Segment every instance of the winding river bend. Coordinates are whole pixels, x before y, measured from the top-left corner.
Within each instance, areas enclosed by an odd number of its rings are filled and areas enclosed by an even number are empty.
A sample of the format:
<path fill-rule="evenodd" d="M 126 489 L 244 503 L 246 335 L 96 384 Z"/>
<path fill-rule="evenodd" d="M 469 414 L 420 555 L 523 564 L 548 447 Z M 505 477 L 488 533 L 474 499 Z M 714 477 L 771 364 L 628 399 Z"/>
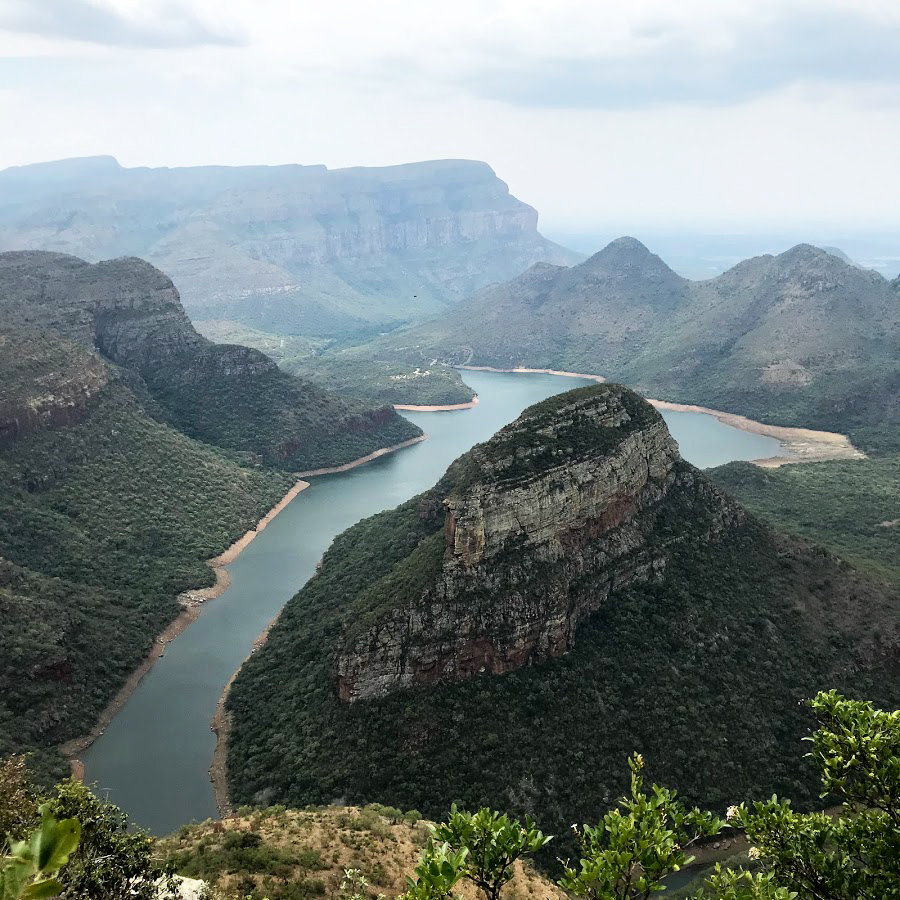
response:
<path fill-rule="evenodd" d="M 464 372 L 465 380 L 479 395 L 480 403 L 473 408 L 456 412 L 405 413 L 430 436 L 426 441 L 344 473 L 317 478 L 228 567 L 232 584 L 223 596 L 206 604 L 198 620 L 168 646 L 165 654 L 143 680 L 102 736 L 82 754 L 87 783 L 96 782 L 100 792 L 127 812 L 136 823 L 156 834 L 168 833 L 185 823 L 217 816 L 208 772 L 216 740 L 209 726 L 225 684 L 250 651 L 256 637 L 315 570 L 315 565 L 336 535 L 361 519 L 392 507 L 433 485 L 454 459 L 516 418 L 523 409 L 552 395 L 595 382 L 551 375 L 474 372 Z M 781 448 L 777 441 L 722 424 L 707 414 L 665 411 L 664 416 L 686 459 L 701 467 L 776 456 Z"/>

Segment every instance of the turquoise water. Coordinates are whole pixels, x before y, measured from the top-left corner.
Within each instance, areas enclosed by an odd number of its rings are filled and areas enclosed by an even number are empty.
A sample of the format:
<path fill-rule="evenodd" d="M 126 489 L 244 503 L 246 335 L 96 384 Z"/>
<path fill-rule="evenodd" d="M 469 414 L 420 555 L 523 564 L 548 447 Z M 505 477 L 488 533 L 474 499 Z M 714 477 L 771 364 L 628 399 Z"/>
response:
<path fill-rule="evenodd" d="M 392 507 L 433 485 L 455 458 L 517 417 L 525 407 L 560 392 L 594 382 L 558 376 L 465 372 L 465 381 L 479 394 L 481 402 L 472 409 L 454 412 L 405 414 L 430 436 L 426 441 L 346 473 L 316 478 L 247 548 L 228 569 L 233 583 L 221 597 L 207 604 L 198 620 L 172 643 L 104 733 L 83 755 L 87 782 L 96 782 L 100 793 L 125 810 L 136 823 L 159 835 L 188 822 L 217 815 L 208 770 L 216 740 L 209 726 L 225 684 L 250 651 L 254 640 L 312 573 L 334 536 L 364 517 Z M 772 439 L 742 432 L 699 413 L 663 413 L 684 457 L 702 468 L 738 459 L 754 459 L 778 454 L 780 444 Z"/>

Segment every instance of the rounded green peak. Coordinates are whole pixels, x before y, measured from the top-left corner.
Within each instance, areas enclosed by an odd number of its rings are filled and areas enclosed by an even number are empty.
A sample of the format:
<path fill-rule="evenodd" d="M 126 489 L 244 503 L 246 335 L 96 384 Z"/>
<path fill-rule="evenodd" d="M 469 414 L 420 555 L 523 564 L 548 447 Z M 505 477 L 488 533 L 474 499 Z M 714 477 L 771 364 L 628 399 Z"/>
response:
<path fill-rule="evenodd" d="M 459 493 L 479 481 L 503 481 L 536 476 L 549 470 L 587 458 L 607 456 L 631 433 L 653 426 L 665 426 L 659 413 L 635 392 L 621 385 L 604 383 L 572 390 L 552 397 L 528 408 L 512 423 L 503 428 L 488 441 L 475 447 L 452 465 L 444 480 L 446 493 Z"/>

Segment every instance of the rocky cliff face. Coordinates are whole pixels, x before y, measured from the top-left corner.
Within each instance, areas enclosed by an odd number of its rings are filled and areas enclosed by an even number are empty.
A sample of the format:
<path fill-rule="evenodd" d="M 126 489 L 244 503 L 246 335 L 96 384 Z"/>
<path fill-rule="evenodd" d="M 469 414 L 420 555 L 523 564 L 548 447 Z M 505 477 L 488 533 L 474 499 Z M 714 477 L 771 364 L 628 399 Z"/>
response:
<path fill-rule="evenodd" d="M 516 199 L 485 163 L 460 160 L 434 161 L 376 169 L 357 168 L 329 171 L 324 166 L 208 167 L 177 169 L 124 169 L 110 159 L 71 161 L 0 171 L 0 250 L 41 249 L 75 254 L 92 259 L 134 254 L 151 260 L 175 279 L 182 291 L 185 304 L 195 318 L 229 317 L 277 331 L 329 332 L 418 318 L 495 281 L 512 277 L 539 260 L 567 265 L 580 257 L 546 240 L 537 231 L 537 211 Z"/>
<path fill-rule="evenodd" d="M 273 361 L 258 350 L 236 345 L 217 345 L 201 336 L 189 321 L 172 280 L 150 264 L 138 258 L 123 258 L 95 264 L 58 253 L 24 251 L 0 254 L 0 330 L 52 335 L 78 344 L 119 368 L 131 388 L 172 424 L 190 436 L 229 449 L 253 453 L 258 460 L 297 470 L 340 464 L 422 433 L 388 407 L 373 408 L 342 398 L 281 371 Z M 71 374 L 63 364 L 58 371 L 63 382 Z"/>
<path fill-rule="evenodd" d="M 336 659 L 339 697 L 349 702 L 381 696 L 403 687 L 507 672 L 567 653 L 574 645 L 579 624 L 618 590 L 661 577 L 672 542 L 684 540 L 686 532 L 668 532 L 664 522 L 681 506 L 692 520 L 693 540 L 714 541 L 745 518 L 742 511 L 682 461 L 661 417 L 634 395 L 619 386 L 602 386 L 563 394 L 564 399 L 526 415 L 458 463 L 437 490 L 450 490 L 441 500 L 443 527 L 437 535 L 441 543 L 440 562 L 422 589 L 360 628 L 354 624 Z"/>
<path fill-rule="evenodd" d="M 139 370 L 152 363 L 160 363 L 166 358 L 212 345 L 195 331 L 181 304 L 179 294 L 171 280 L 150 264 L 138 258 L 122 258 L 92 265 L 84 260 L 58 253 L 12 252 L 0 254 L 0 289 L 3 293 L 2 306 L 7 326 L 23 327 L 36 332 L 50 331 L 99 351 L 116 363 Z"/>
<path fill-rule="evenodd" d="M 67 342 L 52 340 L 40 335 L 29 334 L 24 341 L 21 334 L 0 333 L 0 356 L 4 361 L 2 381 L 0 385 L 0 447 L 10 444 L 29 432 L 48 427 L 73 425 L 84 418 L 113 376 L 111 369 L 95 354 L 90 354 Z"/>

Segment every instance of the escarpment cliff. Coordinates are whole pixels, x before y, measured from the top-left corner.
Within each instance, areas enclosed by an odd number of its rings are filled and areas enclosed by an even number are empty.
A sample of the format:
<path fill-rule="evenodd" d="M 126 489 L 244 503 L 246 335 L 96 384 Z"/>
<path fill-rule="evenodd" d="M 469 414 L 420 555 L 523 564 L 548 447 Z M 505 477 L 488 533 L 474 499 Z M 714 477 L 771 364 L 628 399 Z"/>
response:
<path fill-rule="evenodd" d="M 130 257 L 93 264 L 64 254 L 26 251 L 0 254 L 0 330 L 51 334 L 79 344 L 119 367 L 135 392 L 153 405 L 153 412 L 192 437 L 231 450 L 245 452 L 270 465 L 297 470 L 341 464 L 419 435 L 421 431 L 387 407 L 372 408 L 342 397 L 281 371 L 269 357 L 249 347 L 215 344 L 197 333 L 183 309 L 178 291 L 168 277 L 146 261 Z"/>
<path fill-rule="evenodd" d="M 687 539 L 710 542 L 744 519 L 743 511 L 683 463 L 662 418 L 636 396 L 616 385 L 575 391 L 534 409 L 457 463 L 431 495 L 443 512 L 443 528 L 422 542 L 434 541 L 439 564 L 420 587 L 404 598 L 390 588 L 395 603 L 384 612 L 367 610 L 364 601 L 336 660 L 338 691 L 343 700 L 352 701 L 382 696 L 398 688 L 508 672 L 567 653 L 575 644 L 578 625 L 618 590 L 660 578 L 666 567 L 671 543 Z M 665 529 L 665 521 L 672 502 L 694 505 L 689 535 Z M 365 597 L 381 595 L 375 587 Z"/>
<path fill-rule="evenodd" d="M 125 255 L 144 256 L 172 276 L 182 291 L 186 306 L 195 318 L 235 320 L 275 332 L 327 334 L 422 318 L 492 282 L 512 277 L 536 262 L 572 263 L 581 257 L 544 239 L 537 231 L 537 211 L 513 196 L 486 163 L 462 160 L 429 161 L 382 168 L 354 168 L 330 171 L 324 166 L 268 166 L 126 169 L 111 158 L 66 161 L 0 171 L 0 250 L 52 250 L 97 259 Z"/>
<path fill-rule="evenodd" d="M 3 378 L 0 382 L 0 445 L 11 443 L 34 430 L 47 427 L 73 425 L 85 417 L 113 376 L 113 372 L 97 355 L 86 353 L 71 343 L 35 334 L 23 333 L 12 334 L 0 332 L 0 356 L 4 359 Z"/>

